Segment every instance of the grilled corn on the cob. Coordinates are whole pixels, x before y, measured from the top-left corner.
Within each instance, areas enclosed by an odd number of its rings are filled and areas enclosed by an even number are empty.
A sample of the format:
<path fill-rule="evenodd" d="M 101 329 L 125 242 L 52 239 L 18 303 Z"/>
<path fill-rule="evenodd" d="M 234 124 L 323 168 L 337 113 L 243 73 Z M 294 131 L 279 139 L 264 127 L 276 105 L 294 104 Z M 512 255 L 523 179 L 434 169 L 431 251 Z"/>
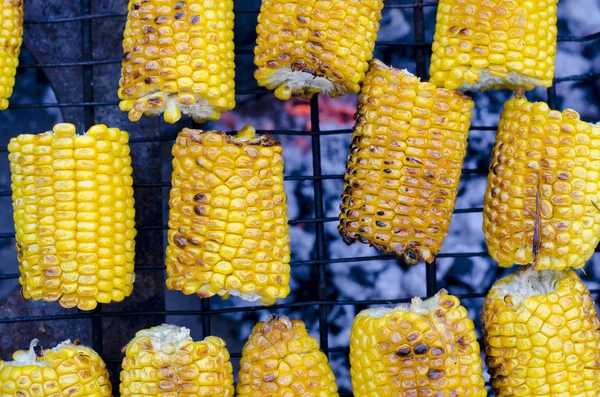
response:
<path fill-rule="evenodd" d="M 467 139 L 473 101 L 459 92 L 437 88 L 432 84 L 423 82 L 406 71 L 388 67 L 375 59 L 363 84 L 347 165 L 340 217 L 339 232 L 349 244 L 357 240 L 371 245 L 383 252 L 394 252 L 407 263 L 414 264 L 421 260 L 432 262 L 441 247 L 448 230 L 456 198 L 463 160 L 466 153 Z"/>
<path fill-rule="evenodd" d="M 569 267 L 581 268 L 592 255 L 600 237 L 600 149 L 600 127 L 594 127 L 580 120 L 578 113 L 569 109 L 562 112 L 551 110 L 544 102 L 532 103 L 521 97 L 515 97 L 506 103 L 500 121 L 491 161 L 483 213 L 483 229 L 489 252 L 501 267 L 531 264 L 538 270 L 547 269 L 562 270 Z"/>
<path fill-rule="evenodd" d="M 37 300 L 58 301 L 66 308 L 76 307 L 83 310 L 93 310 L 98 303 L 121 301 L 132 293 L 134 279 L 135 231 L 131 160 L 127 132 L 101 125 L 94 126 L 84 135 L 76 135 L 73 124 L 57 124 L 52 131 L 35 135 L 25 134 L 12 138 L 9 145 L 14 215 L 18 256 L 24 297 Z"/>
<path fill-rule="evenodd" d="M 339 397 L 334 374 L 329 365 L 327 356 L 320 351 L 317 340 L 309 335 L 303 322 L 298 320 L 292 320 L 282 315 L 257 324 L 244 347 L 240 364 L 237 388 L 237 397 L 256 397 L 279 396 L 292 397 L 299 396 Z"/>
<path fill-rule="evenodd" d="M 4 110 L 8 108 L 9 104 L 8 100 L 12 94 L 15 81 L 16 70 L 19 63 L 18 59 L 23 39 L 23 8 L 25 0 L 0 0 L 0 99 L 0 110 Z"/>
<path fill-rule="evenodd" d="M 353 323 L 350 344 L 350 357 L 353 394 L 358 397 L 411 396 L 460 396 L 483 397 L 487 395 L 483 376 L 479 345 L 473 323 L 469 318 L 466 310 L 460 303 L 459 299 L 442 290 L 433 297 L 424 301 L 416 296 L 410 306 L 401 306 L 394 308 L 377 308 L 365 310 L 358 314 Z"/>
<path fill-rule="evenodd" d="M 235 108 L 234 77 L 233 0 L 130 0 L 128 18 L 124 33 L 122 71 L 119 93 L 121 111 L 128 111 L 130 121 L 138 121 L 142 115 L 155 116 L 163 114 L 166 122 L 174 123 L 180 119 L 182 113 L 199 122 L 219 119 L 222 112 Z"/>
<path fill-rule="evenodd" d="M 433 46 L 430 73 L 432 82 L 440 87 L 464 90 L 483 90 L 503 88 L 516 88 L 532 89 L 536 86 L 551 87 L 554 74 L 554 63 L 556 51 L 557 27 L 556 5 L 559 0 L 513 0 L 509 1 L 487 0 L 470 1 L 450 0 L 440 0 L 438 7 L 437 20 Z"/>
<path fill-rule="evenodd" d="M 108 397 L 112 395 L 112 390 L 105 364 L 101 357 L 93 350 L 87 347 L 73 344 L 68 340 L 49 350 L 45 350 L 40 347 L 38 341 L 34 339 L 28 351 L 16 351 L 13 356 L 14 361 L 6 362 L 0 361 L 0 397 L 64 397 L 69 396 Z"/>
<path fill-rule="evenodd" d="M 373 52 L 383 5 L 383 0 L 263 0 L 257 27 L 258 38 L 255 50 L 255 65 L 259 68 L 254 72 L 259 85 L 275 91 L 275 97 L 284 100 L 288 99 L 294 94 L 309 98 L 314 94 L 325 91 L 332 97 L 360 92 L 359 84 L 363 79 Z"/>
<path fill-rule="evenodd" d="M 173 169 L 167 255 L 168 288 L 189 294 L 196 293 L 202 297 L 235 295 L 251 301 L 259 300 L 264 304 L 273 304 L 277 298 L 285 298 L 289 292 L 290 255 L 286 197 L 284 191 L 282 146 L 270 136 L 254 137 L 254 129 L 246 126 L 234 138 L 222 132 L 185 129 L 180 133 L 173 148 Z"/>
<path fill-rule="evenodd" d="M 163 325 L 137 332 L 136 337 L 127 345 L 122 365 L 120 392 L 122 397 L 156 396 L 175 397 L 203 396 L 230 397 L 234 394 L 232 365 L 229 360 L 230 356 L 223 340 L 212 335 L 199 342 L 194 342 L 190 336 L 190 330 L 172 325 Z"/>
<path fill-rule="evenodd" d="M 496 282 L 485 300 L 482 319 L 488 366 L 496 396 L 526 397 L 533 396 L 574 397 L 588 397 L 597 396 L 600 389 L 600 323 L 592 296 L 574 271 L 540 270 L 523 269 Z"/>

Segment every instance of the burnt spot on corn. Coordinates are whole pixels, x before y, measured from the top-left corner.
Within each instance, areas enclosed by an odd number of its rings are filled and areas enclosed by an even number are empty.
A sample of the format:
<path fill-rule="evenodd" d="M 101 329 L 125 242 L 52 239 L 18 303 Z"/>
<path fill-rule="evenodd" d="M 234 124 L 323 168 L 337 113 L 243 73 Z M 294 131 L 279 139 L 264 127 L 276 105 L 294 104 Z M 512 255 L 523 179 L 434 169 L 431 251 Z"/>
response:
<path fill-rule="evenodd" d="M 431 350 L 431 354 L 433 357 L 437 357 L 442 356 L 445 354 L 445 350 L 443 348 L 437 347 L 433 347 Z"/>
<path fill-rule="evenodd" d="M 405 357 L 411 354 L 412 352 L 411 348 L 407 346 L 405 347 L 403 347 L 396 351 L 396 355 L 399 357 Z"/>
<path fill-rule="evenodd" d="M 169 19 L 168 17 L 164 15 L 160 15 L 154 19 L 154 22 L 157 24 L 161 24 L 166 23 Z"/>
<path fill-rule="evenodd" d="M 429 379 L 433 380 L 437 380 L 445 376 L 445 372 L 444 370 L 432 369 L 428 371 L 427 376 Z"/>
<path fill-rule="evenodd" d="M 203 203 L 207 202 L 207 195 L 204 193 L 199 193 L 195 195 L 193 199 L 194 201 L 199 203 Z"/>
<path fill-rule="evenodd" d="M 184 248 L 187 244 L 187 240 L 183 235 L 179 234 L 175 234 L 173 238 L 173 242 L 180 248 Z"/>
<path fill-rule="evenodd" d="M 427 353 L 429 350 L 429 345 L 428 345 L 425 343 L 420 343 L 414 347 L 414 353 L 419 355 Z"/>

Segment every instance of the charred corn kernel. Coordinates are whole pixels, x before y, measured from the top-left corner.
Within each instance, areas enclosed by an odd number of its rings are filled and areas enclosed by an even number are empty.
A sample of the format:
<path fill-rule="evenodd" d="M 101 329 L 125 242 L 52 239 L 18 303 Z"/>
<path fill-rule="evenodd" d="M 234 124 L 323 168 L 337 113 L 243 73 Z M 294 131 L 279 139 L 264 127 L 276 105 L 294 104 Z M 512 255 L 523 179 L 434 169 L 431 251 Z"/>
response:
<path fill-rule="evenodd" d="M 424 301 L 416 296 L 410 306 L 401 306 L 394 308 L 377 308 L 365 310 L 358 314 L 353 323 L 350 340 L 350 353 L 351 373 L 354 396 L 361 397 L 408 396 L 414 395 L 433 396 L 464 396 L 483 397 L 487 395 L 482 370 L 479 346 L 473 323 L 469 318 L 466 310 L 460 303 L 459 299 L 442 290 L 433 297 Z"/>
<path fill-rule="evenodd" d="M 263 0 L 257 27 L 258 36 L 255 51 L 255 64 L 258 68 L 254 73 L 259 85 L 275 91 L 275 97 L 286 101 L 293 95 L 298 95 L 308 98 L 319 92 L 326 92 L 332 97 L 338 97 L 342 95 L 358 93 L 360 89 L 359 84 L 363 79 L 368 68 L 368 62 L 372 57 L 383 6 L 383 0 Z"/>
<path fill-rule="evenodd" d="M 91 310 L 99 303 L 121 301 L 132 293 L 134 277 L 135 228 L 131 162 L 127 132 L 101 125 L 94 126 L 84 135 L 77 135 L 73 124 L 57 124 L 52 131 L 36 135 L 26 134 L 11 139 L 8 149 L 11 171 L 13 205 L 18 257 L 24 296 L 35 300 L 58 301 L 63 307 Z"/>
<path fill-rule="evenodd" d="M 422 259 L 431 263 L 441 247 L 448 230 L 456 198 L 463 160 L 465 155 L 473 101 L 460 93 L 445 89 L 438 89 L 432 84 L 423 82 L 406 71 L 388 67 L 375 59 L 363 85 L 349 154 L 338 230 L 348 245 L 357 240 L 385 252 L 394 252 L 408 264 L 415 264 Z"/>
<path fill-rule="evenodd" d="M 517 96 L 506 103 L 501 118 L 493 151 L 483 212 L 483 230 L 490 255 L 503 267 L 531 264 L 538 270 L 548 269 L 561 270 L 568 268 L 581 268 L 592 255 L 600 237 L 600 186 L 599 182 L 600 160 L 600 128 L 581 121 L 578 113 L 569 109 L 562 112 L 551 110 L 544 102 L 530 103 L 524 97 Z"/>
<path fill-rule="evenodd" d="M 12 95 L 17 67 L 19 63 L 18 59 L 23 39 L 23 8 L 25 0 L 1 0 L 0 3 L 0 110 L 4 110 L 8 108 L 9 104 L 8 100 Z"/>
<path fill-rule="evenodd" d="M 45 350 L 40 347 L 38 341 L 34 339 L 28 351 L 16 351 L 13 356 L 14 361 L 6 362 L 0 361 L 0 397 L 59 397 L 74 396 L 107 397 L 112 396 L 112 391 L 108 372 L 105 364 L 101 357 L 92 349 L 66 341 L 50 350 Z"/>
<path fill-rule="evenodd" d="M 194 342 L 190 336 L 190 329 L 171 325 L 162 325 L 139 331 L 125 349 L 125 357 L 122 364 L 120 391 L 122 397 L 155 396 L 183 397 L 190 396 L 209 396 L 230 397 L 234 394 L 232 365 L 229 360 L 229 353 L 225 346 L 225 341 L 212 335 L 199 342 Z"/>
<path fill-rule="evenodd" d="M 334 374 L 329 365 L 327 356 L 320 351 L 317 340 L 309 335 L 303 322 L 299 320 L 291 320 L 284 316 L 271 318 L 268 322 L 261 322 L 256 325 L 243 349 L 236 391 L 238 397 L 254 397 L 279 396 L 292 397 L 299 396 L 339 397 Z"/>
<path fill-rule="evenodd" d="M 557 33 L 557 0 L 525 0 L 501 1 L 483 0 L 468 2 L 457 0 L 441 0 L 438 5 L 436 29 L 432 49 L 432 56 L 430 69 L 431 81 L 439 87 L 472 91 L 505 88 L 518 89 L 532 89 L 536 86 L 551 87 L 554 74 Z"/>
<path fill-rule="evenodd" d="M 124 32 L 122 70 L 119 93 L 121 111 L 129 111 L 129 120 L 136 122 L 144 115 L 157 116 L 164 114 L 165 122 L 176 123 L 183 114 L 198 122 L 219 119 L 222 112 L 235 108 L 234 76 L 234 54 L 233 29 L 234 23 L 233 0 L 190 0 L 186 1 L 168 0 L 130 0 L 127 24 Z"/>
<path fill-rule="evenodd" d="M 528 268 L 496 281 L 485 300 L 482 315 L 484 341 L 486 345 L 486 360 L 496 396 L 556 396 L 587 397 L 596 396 L 600 387 L 600 323 L 592 296 L 575 272 L 547 270 L 537 271 Z"/>
<path fill-rule="evenodd" d="M 259 300 L 264 304 L 273 304 L 276 299 L 286 297 L 289 292 L 290 265 L 289 232 L 286 199 L 283 181 L 283 148 L 270 135 L 254 138 L 255 130 L 251 127 L 245 127 L 234 137 L 218 131 L 203 131 L 184 129 L 179 135 L 173 148 L 173 167 L 167 254 L 167 288 L 190 294 L 196 293 L 203 298 L 217 294 L 226 297 L 230 294 L 252 301 Z"/>

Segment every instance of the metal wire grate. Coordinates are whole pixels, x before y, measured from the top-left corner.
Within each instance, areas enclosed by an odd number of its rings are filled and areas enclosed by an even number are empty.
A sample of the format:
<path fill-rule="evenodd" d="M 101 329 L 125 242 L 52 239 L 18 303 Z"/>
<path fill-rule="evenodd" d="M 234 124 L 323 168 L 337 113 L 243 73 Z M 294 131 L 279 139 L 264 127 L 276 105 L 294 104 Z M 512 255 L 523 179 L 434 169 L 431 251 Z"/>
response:
<path fill-rule="evenodd" d="M 310 306 L 318 308 L 318 319 L 321 349 L 327 353 L 348 352 L 348 347 L 329 347 L 328 312 L 333 306 L 360 306 L 409 302 L 409 299 L 351 300 L 328 300 L 326 265 L 336 263 L 345 263 L 378 260 L 395 260 L 395 255 L 377 255 L 329 259 L 326 244 L 325 222 L 337 222 L 337 217 L 326 217 L 323 193 L 323 180 L 343 180 L 343 174 L 323 174 L 321 146 L 322 137 L 329 135 L 350 134 L 350 129 L 344 129 L 321 131 L 319 116 L 319 100 L 316 96 L 310 103 L 311 131 L 263 130 L 257 132 L 275 135 L 309 136 L 312 144 L 312 175 L 296 176 L 285 175 L 285 181 L 309 181 L 313 184 L 314 204 L 314 218 L 290 220 L 291 225 L 301 223 L 314 225 L 315 241 L 314 255 L 311 260 L 291 261 L 292 269 L 302 266 L 316 267 L 318 278 L 318 294 L 314 300 L 279 304 L 269 307 L 256 306 L 246 307 L 211 308 L 209 299 L 203 299 L 201 310 L 156 310 L 104 312 L 97 310 L 93 312 L 71 312 L 67 314 L 12 317 L 0 316 L 0 324 L 21 323 L 88 318 L 92 320 L 92 346 L 102 355 L 103 351 L 102 318 L 117 317 L 139 317 L 157 315 L 201 316 L 203 335 L 211 335 L 211 317 L 219 314 L 297 308 Z M 82 41 L 82 61 L 58 61 L 51 63 L 21 64 L 20 69 L 42 69 L 80 67 L 83 72 L 83 97 L 81 101 L 50 103 L 11 104 L 9 110 L 51 108 L 83 108 L 84 125 L 88 128 L 95 123 L 97 109 L 101 107 L 117 107 L 118 100 L 95 101 L 93 68 L 102 65 L 120 64 L 120 58 L 97 60 L 93 55 L 94 44 L 92 38 L 92 22 L 96 20 L 127 17 L 124 13 L 93 14 L 92 0 L 81 0 L 81 15 L 72 17 L 26 20 L 26 26 L 49 24 L 80 24 Z M 425 40 L 425 7 L 436 7 L 437 2 L 418 1 L 409 4 L 399 1 L 387 0 L 384 12 L 394 9 L 412 9 L 414 42 L 378 41 L 376 47 L 391 49 L 408 48 L 413 51 L 417 75 L 425 78 L 427 74 L 427 61 L 430 54 L 431 43 Z M 426 265 L 426 292 L 429 297 L 439 291 L 435 263 Z M 153 142 L 174 142 L 175 134 L 152 136 L 132 137 L 131 145 Z M 555 84 L 570 81 L 591 81 L 600 78 L 600 72 L 555 78 Z M 583 42 L 600 39 L 600 32 L 585 36 L 559 36 L 559 42 Z M 488 256 L 486 252 L 440 253 L 437 258 L 465 258 Z M 169 188 L 170 182 L 136 182 L 133 187 L 137 190 L 147 188 Z M 162 233 L 168 227 L 163 224 L 137 226 L 138 231 L 144 233 Z M 136 266 L 136 273 L 164 269 L 163 263 L 143 263 Z M 237 88 L 237 95 L 254 95 L 269 94 L 266 90 L 254 88 Z M 235 14 L 258 14 L 258 9 L 243 9 L 244 0 L 236 0 Z M 556 87 L 552 87 L 546 91 L 547 101 L 551 108 L 555 108 L 557 101 Z M 11 280 L 19 277 L 15 269 L 2 268 L 0 280 Z M 488 170 L 484 168 L 463 169 L 464 175 L 486 175 Z M 485 297 L 486 292 L 457 295 L 461 300 Z M 482 208 L 456 208 L 455 213 L 481 213 Z M 240 48 L 236 50 L 236 57 L 251 56 L 252 48 Z M 470 130 L 495 131 L 496 126 L 472 126 Z M 0 188 L 0 196 L 11 196 L 7 185 Z M 0 233 L 0 239 L 14 238 L 14 232 Z M 231 357 L 240 357 L 239 352 L 234 352 Z M 118 359 L 109 359 L 108 362 L 117 363 Z M 6 153 L 7 149 L 3 147 L 0 151 Z M 352 393 L 341 393 L 350 397 Z"/>

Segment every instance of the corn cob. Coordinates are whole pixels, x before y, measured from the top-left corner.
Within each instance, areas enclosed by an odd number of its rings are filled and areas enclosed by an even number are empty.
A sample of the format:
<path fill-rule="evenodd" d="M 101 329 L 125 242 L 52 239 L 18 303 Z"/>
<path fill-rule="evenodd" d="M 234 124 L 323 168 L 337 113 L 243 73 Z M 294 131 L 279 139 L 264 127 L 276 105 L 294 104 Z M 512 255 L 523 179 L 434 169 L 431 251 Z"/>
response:
<path fill-rule="evenodd" d="M 15 227 L 23 297 L 37 300 L 58 301 L 64 307 L 91 310 L 99 303 L 121 301 L 131 294 L 134 280 L 135 216 L 128 138 L 127 132 L 101 125 L 94 126 L 84 135 L 76 135 L 73 124 L 57 124 L 52 131 L 36 135 L 24 134 L 12 139 L 9 145 Z"/>
<path fill-rule="evenodd" d="M 350 357 L 353 392 L 355 397 L 412 396 L 460 396 L 483 397 L 487 395 L 482 370 L 479 346 L 473 323 L 458 298 L 450 295 L 443 289 L 433 297 L 424 301 L 417 297 L 413 298 L 411 305 L 392 308 L 377 308 L 365 310 L 358 314 L 353 323 L 350 341 Z"/>
<path fill-rule="evenodd" d="M 129 111 L 129 120 L 136 122 L 144 114 L 148 116 L 158 116 L 164 113 L 165 122 L 174 123 L 180 119 L 182 113 L 199 122 L 219 119 L 222 112 L 235 108 L 234 76 L 234 53 L 233 30 L 234 21 L 233 0 L 190 0 L 186 1 L 168 0 L 130 0 L 127 24 L 124 32 L 122 70 L 119 93 L 121 111 Z"/>
<path fill-rule="evenodd" d="M 597 396 L 600 389 L 600 323 L 593 299 L 587 288 L 573 271 L 563 271 L 523 269 L 496 282 L 485 300 L 482 319 L 488 367 L 495 393 L 499 397 L 509 396 L 519 397 L 523 396 L 584 397 Z"/>
<path fill-rule="evenodd" d="M 238 131 L 237 137 L 230 137 L 223 132 L 183 129 L 173 148 L 173 169 L 167 255 L 167 288 L 190 294 L 195 293 L 204 298 L 218 294 L 226 298 L 231 294 L 252 301 L 258 300 L 267 305 L 287 296 L 289 292 L 290 255 L 286 197 L 284 191 L 282 146 L 270 136 L 254 137 L 255 131 L 251 126 Z"/>
<path fill-rule="evenodd" d="M 275 91 L 275 97 L 286 101 L 293 94 L 309 98 L 314 94 L 325 91 L 332 97 L 338 97 L 342 95 L 358 93 L 360 89 L 359 84 L 363 79 L 373 52 L 383 5 L 383 0 L 263 0 L 257 27 L 258 38 L 255 50 L 255 64 L 258 68 L 254 73 L 259 85 Z"/>
<path fill-rule="evenodd" d="M 16 70 L 19 63 L 18 59 L 23 39 L 23 12 L 24 0 L 0 0 L 0 64 L 2 67 L 0 69 L 0 110 L 4 110 L 8 108 L 9 104 L 8 100 L 12 94 L 15 81 Z"/>
<path fill-rule="evenodd" d="M 349 154 L 338 230 L 348 245 L 357 240 L 385 252 L 394 252 L 410 265 L 422 260 L 431 262 L 439 251 L 448 230 L 456 198 L 463 160 L 466 153 L 467 139 L 473 101 L 459 93 L 445 89 L 438 89 L 430 83 L 424 83 L 406 71 L 388 67 L 375 59 L 363 85 Z"/>
<path fill-rule="evenodd" d="M 557 0 L 513 0 L 509 1 L 487 0 L 470 1 L 452 0 L 441 0 L 438 6 L 436 30 L 434 36 L 430 69 L 431 81 L 439 87 L 464 90 L 484 90 L 504 88 L 519 89 L 517 88 L 532 89 L 536 86 L 551 87 L 554 74 L 557 33 Z"/>
<path fill-rule="evenodd" d="M 492 156 L 483 213 L 483 229 L 489 253 L 502 267 L 531 264 L 538 270 L 548 269 L 563 270 L 569 267 L 581 268 L 592 255 L 600 237 L 600 186 L 598 182 L 600 166 L 600 128 L 581 121 L 577 112 L 569 109 L 562 112 L 551 110 L 544 102 L 530 103 L 524 97 L 517 96 L 506 103 L 501 118 Z"/>
<path fill-rule="evenodd" d="M 100 356 L 92 349 L 66 341 L 50 350 L 45 350 L 41 348 L 37 340 L 33 340 L 28 351 L 16 351 L 11 362 L 0 362 L 0 397 L 74 397 L 78 396 L 95 397 L 108 397 L 112 395 L 112 390 L 106 365 Z"/>
<path fill-rule="evenodd" d="M 225 341 L 212 335 L 199 342 L 193 342 L 189 329 L 172 325 L 164 325 L 137 332 L 136 337 L 127 345 L 122 366 L 120 392 L 122 397 L 154 396 L 177 397 L 201 396 L 230 397 L 234 394 L 232 365 L 229 360 L 229 353 L 225 346 Z"/>
<path fill-rule="evenodd" d="M 298 320 L 291 320 L 284 316 L 271 318 L 268 322 L 261 322 L 256 325 L 243 349 L 236 392 L 238 397 L 258 397 L 277 396 L 292 397 L 299 396 L 338 397 L 334 374 L 329 365 L 327 356 L 320 351 L 317 340 L 309 335 L 303 322 Z"/>

